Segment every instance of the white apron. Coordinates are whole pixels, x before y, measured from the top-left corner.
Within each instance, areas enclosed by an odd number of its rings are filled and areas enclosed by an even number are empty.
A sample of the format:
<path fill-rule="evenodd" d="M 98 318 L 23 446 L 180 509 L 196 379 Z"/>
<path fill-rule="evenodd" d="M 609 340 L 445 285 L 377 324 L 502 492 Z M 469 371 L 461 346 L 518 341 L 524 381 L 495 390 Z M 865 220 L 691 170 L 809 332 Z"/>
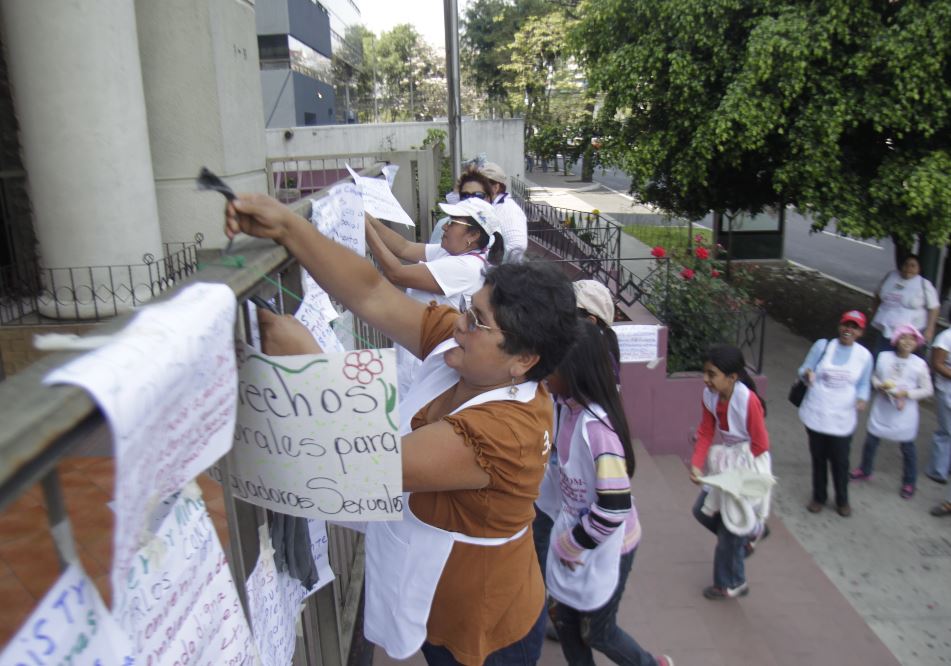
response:
<path fill-rule="evenodd" d="M 547 553 L 546 580 L 549 595 L 559 602 L 580 611 L 590 611 L 602 607 L 609 601 L 617 586 L 619 575 L 619 562 L 627 524 L 622 523 L 606 540 L 593 549 L 585 549 L 580 556 L 581 564 L 573 570 L 562 564 L 551 545 Z M 577 420 L 571 436 L 569 459 L 564 461 L 564 453 L 559 453 L 557 468 L 558 487 L 570 488 L 572 493 L 561 492 L 561 505 L 552 530 L 550 543 L 555 543 L 565 531 L 569 533 L 596 500 L 596 473 L 594 460 L 587 437 L 587 424 L 597 418 L 586 409 Z M 590 409 L 607 424 L 607 415 L 600 406 L 591 405 Z M 567 410 L 563 410 L 562 422 L 570 416 Z"/>
<path fill-rule="evenodd" d="M 373 522 L 366 525 L 365 551 L 366 555 L 364 631 L 368 640 L 382 647 L 392 659 L 406 659 L 420 648 L 426 637 L 426 627 L 434 593 L 453 546 L 456 541 L 489 547 L 500 546 L 520 538 L 528 532 L 527 525 L 510 537 L 480 538 L 440 529 L 419 521 L 410 510 L 409 493 L 404 493 L 403 520 L 398 522 Z M 409 434 L 411 418 L 425 405 L 459 381 L 459 374 L 444 364 L 444 352 L 458 345 L 452 340 L 447 340 L 437 346 L 423 362 L 414 385 L 400 403 L 401 435 Z M 518 386 L 519 392 L 514 398 L 509 395 L 509 387 L 492 390 L 477 396 L 457 408 L 453 414 L 473 405 L 502 400 L 526 402 L 534 398 L 538 382 L 526 382 Z"/>
<path fill-rule="evenodd" d="M 751 391 L 744 383 L 736 382 L 727 410 L 728 429 L 724 431 L 717 418 L 717 431 L 721 442 L 710 447 L 706 460 L 707 475 L 713 476 L 733 469 L 745 469 L 771 475 L 771 456 L 768 450 L 757 456 L 753 456 L 750 446 L 750 437 L 747 427 L 748 407 Z M 734 535 L 745 536 L 755 531 L 769 516 L 771 492 L 756 500 L 732 495 L 714 487 L 703 486 L 707 492 L 702 511 L 709 516 L 719 512 L 724 525 Z M 703 396 L 704 406 L 716 416 L 719 397 L 716 392 L 705 388 Z"/>
<path fill-rule="evenodd" d="M 867 426 L 868 432 L 878 437 L 898 442 L 912 441 L 917 437 L 919 422 L 919 408 L 917 400 L 906 399 L 903 408 L 899 410 L 894 399 L 880 391 L 876 391 L 874 396 Z M 917 380 L 925 361 L 913 355 L 906 359 L 901 359 L 893 352 L 884 351 L 878 355 L 876 374 L 880 379 L 895 381 L 895 388 L 908 390 L 917 389 Z"/>
<path fill-rule="evenodd" d="M 835 436 L 844 436 L 853 434 L 857 424 L 857 413 L 856 409 L 857 393 L 856 387 L 866 366 L 871 362 L 871 353 L 856 342 L 851 345 L 851 352 L 847 364 L 840 366 L 831 364 L 840 342 L 832 338 L 828 343 L 827 347 L 816 369 L 813 383 L 808 390 L 799 411 L 799 418 L 806 427 L 815 432 Z"/>

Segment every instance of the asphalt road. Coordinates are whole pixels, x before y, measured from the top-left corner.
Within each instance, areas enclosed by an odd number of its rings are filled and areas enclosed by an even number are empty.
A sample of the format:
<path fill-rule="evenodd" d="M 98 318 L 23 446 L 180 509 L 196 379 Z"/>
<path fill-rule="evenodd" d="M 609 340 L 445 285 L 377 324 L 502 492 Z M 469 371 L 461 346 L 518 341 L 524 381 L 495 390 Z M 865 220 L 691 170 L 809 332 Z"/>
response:
<path fill-rule="evenodd" d="M 786 258 L 822 272 L 849 284 L 873 293 L 885 273 L 893 268 L 894 251 L 892 242 L 887 238 L 880 241 L 874 239 L 862 240 L 848 238 L 837 234 L 833 224 L 820 232 L 811 232 L 811 219 L 789 208 L 786 217 L 786 232 L 784 246 L 784 254 Z M 631 178 L 617 169 L 597 170 L 594 176 L 595 181 L 618 193 L 627 196 Z"/>

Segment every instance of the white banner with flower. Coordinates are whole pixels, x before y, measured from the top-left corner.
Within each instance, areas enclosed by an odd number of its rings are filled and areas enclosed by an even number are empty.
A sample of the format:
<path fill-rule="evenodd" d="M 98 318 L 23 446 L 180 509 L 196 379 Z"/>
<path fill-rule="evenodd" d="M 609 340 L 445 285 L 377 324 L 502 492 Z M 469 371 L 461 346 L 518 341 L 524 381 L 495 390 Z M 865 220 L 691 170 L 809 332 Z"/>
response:
<path fill-rule="evenodd" d="M 244 344 L 236 352 L 239 376 L 237 425 L 235 430 L 229 482 L 236 496 L 253 504 L 290 515 L 339 521 L 400 520 L 402 512 L 402 483 L 395 354 L 394 349 L 366 350 L 317 355 L 269 357 Z M 219 466 L 209 472 L 220 482 L 224 481 Z"/>

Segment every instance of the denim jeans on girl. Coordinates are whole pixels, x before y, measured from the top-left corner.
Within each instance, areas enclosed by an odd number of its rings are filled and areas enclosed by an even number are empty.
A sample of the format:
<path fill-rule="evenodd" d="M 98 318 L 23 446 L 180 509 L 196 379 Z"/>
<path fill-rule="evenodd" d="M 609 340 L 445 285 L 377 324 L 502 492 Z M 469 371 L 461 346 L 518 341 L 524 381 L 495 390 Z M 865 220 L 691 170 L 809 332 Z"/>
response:
<path fill-rule="evenodd" d="M 550 613 L 558 634 L 564 656 L 570 666 L 594 666 L 593 649 L 601 652 L 616 664 L 635 666 L 656 666 L 657 662 L 652 655 L 642 649 L 634 639 L 617 625 L 616 618 L 618 608 L 637 549 L 621 556 L 619 578 L 614 594 L 604 606 L 594 611 L 582 612 L 555 601 L 551 602 Z"/>
<path fill-rule="evenodd" d="M 729 531 L 723 523 L 719 513 L 709 516 L 702 511 L 707 492 L 702 490 L 693 508 L 693 514 L 697 520 L 717 537 L 717 543 L 714 556 L 713 571 L 713 582 L 715 586 L 724 589 L 732 589 L 738 587 L 746 582 L 744 566 L 746 537 L 736 535 Z"/>
<path fill-rule="evenodd" d="M 902 485 L 915 485 L 917 476 L 917 455 L 915 441 L 900 442 L 903 464 Z M 867 476 L 873 472 L 874 461 L 880 442 L 880 438 L 871 434 L 867 434 L 862 454 L 861 469 Z"/>

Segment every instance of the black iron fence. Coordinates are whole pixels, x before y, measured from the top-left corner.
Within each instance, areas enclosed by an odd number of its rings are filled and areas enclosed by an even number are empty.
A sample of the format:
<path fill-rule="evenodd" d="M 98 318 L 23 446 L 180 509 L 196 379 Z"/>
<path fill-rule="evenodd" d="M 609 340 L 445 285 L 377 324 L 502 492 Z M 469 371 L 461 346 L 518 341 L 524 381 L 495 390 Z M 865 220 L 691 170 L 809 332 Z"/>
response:
<path fill-rule="evenodd" d="M 23 271 L 15 265 L 0 268 L 0 326 L 28 325 L 75 321 L 101 321 L 135 309 L 178 284 L 198 269 L 198 253 L 204 236 L 197 233 L 194 241 L 163 244 L 163 257 L 157 258 L 151 254 L 144 255 L 140 264 L 39 269 L 36 273 Z"/>

